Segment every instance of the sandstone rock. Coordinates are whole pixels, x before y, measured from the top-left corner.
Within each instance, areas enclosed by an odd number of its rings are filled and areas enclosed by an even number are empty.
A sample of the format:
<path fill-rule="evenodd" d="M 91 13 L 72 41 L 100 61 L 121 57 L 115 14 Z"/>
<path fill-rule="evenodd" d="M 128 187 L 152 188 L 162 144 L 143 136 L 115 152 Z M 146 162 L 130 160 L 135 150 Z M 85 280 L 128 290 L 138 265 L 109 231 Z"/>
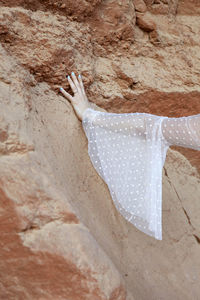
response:
<path fill-rule="evenodd" d="M 135 10 L 140 12 L 144 12 L 143 13 L 147 11 L 147 9 L 146 5 L 143 0 L 135 0 L 133 1 L 135 8 Z"/>
<path fill-rule="evenodd" d="M 136 23 L 139 27 L 145 31 L 149 32 L 155 30 L 156 28 L 156 23 L 155 23 L 150 15 L 146 13 L 145 14 L 137 12 L 136 15 Z"/>
<path fill-rule="evenodd" d="M 25 0 L 13 0 L 7 1 L 3 0 L 1 4 L 2 5 L 4 5 L 8 7 L 12 7 L 19 6 L 24 8 L 28 10 L 37 11 L 48 11 L 53 13 L 51 14 L 59 13 L 59 14 L 68 16 L 71 20 L 82 21 L 87 17 L 89 17 L 96 7 L 100 4 L 102 0 L 75 0 L 77 1 L 69 0 L 60 0 L 56 1 L 52 0 L 48 0 L 44 2 L 39 0 L 30 1 L 28 2 Z"/>
<path fill-rule="evenodd" d="M 173 146 L 169 149 L 163 172 L 163 241 L 156 241 L 136 229 L 118 213 L 111 199 L 108 188 L 94 170 L 87 152 L 87 139 L 71 105 L 57 90 L 60 85 L 72 93 L 65 76 L 72 71 L 82 74 L 88 98 L 96 109 L 112 112 L 144 112 L 171 117 L 187 116 L 200 112 L 199 63 L 200 44 L 199 39 L 199 2 L 181 1 L 176 8 L 176 1 L 161 1 L 157 4 L 151 0 L 144 0 L 149 9 L 144 15 L 150 15 L 157 27 L 148 34 L 136 25 L 135 9 L 132 1 L 22 1 L 14 0 L 0 2 L 0 191 L 0 232 L 1 236 L 0 261 L 0 299 L 28 299 L 113 300 L 198 299 L 200 293 L 199 280 L 199 249 L 200 233 L 199 226 L 200 162 L 199 151 Z M 176 16 L 172 22 L 168 13 Z"/>
<path fill-rule="evenodd" d="M 45 126 L 45 120 L 36 118 L 40 111 L 40 107 L 30 103 L 37 95 L 36 91 L 32 93 L 33 99 L 29 93 L 29 106 L 26 98 L 28 91 L 20 89 L 20 86 L 28 76 L 28 72 L 19 66 L 15 69 L 16 61 L 1 48 L 2 59 L 0 63 L 1 90 L 0 101 L 0 148 L 1 152 L 0 163 L 0 204 L 0 225 L 1 241 L 0 256 L 4 258 L 0 263 L 1 276 L 0 299 L 54 299 L 58 298 L 69 299 L 114 299 L 125 300 L 127 291 L 122 277 L 114 264 L 92 235 L 88 229 L 79 219 L 70 203 L 70 195 L 62 192 L 62 188 L 56 186 L 55 174 L 57 166 L 53 172 L 49 164 L 48 157 L 40 152 L 39 140 L 36 136 L 41 134 Z M 47 144 L 41 138 L 42 148 L 49 148 Z M 8 73 L 13 80 L 7 81 Z M 49 96 L 45 96 L 47 103 Z M 30 75 L 29 80 L 34 80 Z M 30 126 L 32 122 L 36 125 Z M 46 131 L 46 136 L 50 135 Z M 34 121 L 34 113 L 36 117 Z"/>
<path fill-rule="evenodd" d="M 102 50 L 99 46 L 104 47 L 110 52 L 110 45 L 118 47 L 122 47 L 120 45 L 126 42 L 130 44 L 134 41 L 134 29 L 136 17 L 135 16 L 135 11 L 134 6 L 132 2 L 127 0 L 121 1 L 108 1 L 100 5 L 98 10 L 95 11 L 93 15 L 89 20 L 89 23 L 93 33 L 93 37 L 92 41 L 97 43 L 96 55 L 100 55 Z"/>
<path fill-rule="evenodd" d="M 150 6 L 154 3 L 154 0 L 144 0 L 145 4 L 149 7 Z"/>

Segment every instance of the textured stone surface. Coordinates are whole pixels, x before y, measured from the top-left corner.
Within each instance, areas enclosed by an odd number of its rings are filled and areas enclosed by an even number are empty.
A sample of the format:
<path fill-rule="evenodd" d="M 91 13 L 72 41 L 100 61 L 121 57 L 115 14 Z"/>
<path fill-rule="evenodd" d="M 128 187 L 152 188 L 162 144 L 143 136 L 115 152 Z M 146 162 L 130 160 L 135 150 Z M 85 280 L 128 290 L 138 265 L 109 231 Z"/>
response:
<path fill-rule="evenodd" d="M 137 12 L 136 15 L 136 22 L 139 27 L 145 31 L 149 32 L 155 30 L 156 28 L 156 24 L 153 20 L 151 16 L 147 13 L 143 13 Z"/>
<path fill-rule="evenodd" d="M 1 91 L 0 101 L 1 105 L 0 174 L 0 229 L 1 237 L 0 258 L 0 299 L 113 299 L 125 299 L 128 294 L 122 277 L 112 261 L 95 239 L 87 227 L 82 223 L 72 207 L 77 196 L 84 202 L 84 185 L 80 182 L 86 179 L 84 168 L 80 171 L 79 160 L 87 154 L 79 150 L 84 148 L 83 134 L 80 130 L 80 125 L 72 114 L 72 108 L 64 103 L 62 97 L 58 96 L 44 83 L 34 86 L 35 79 L 28 71 L 19 66 L 15 60 L 1 47 L 1 55 L 2 59 L 0 63 Z M 62 138 L 64 143 L 62 147 L 59 141 L 52 142 L 56 137 L 59 126 L 63 132 L 58 138 Z M 61 155 L 61 148 L 65 151 L 62 155 L 63 163 L 63 168 L 60 167 L 56 157 Z M 60 186 L 56 173 L 61 173 L 63 187 Z M 79 143 L 78 152 L 70 150 Z M 67 114 L 71 116 L 71 120 L 66 119 Z M 65 131 L 65 137 L 62 136 Z"/>
<path fill-rule="evenodd" d="M 146 12 L 147 8 L 145 2 L 142 0 L 133 0 L 134 6 L 135 6 L 135 10 L 141 12 Z"/>
<path fill-rule="evenodd" d="M 58 92 L 61 85 L 71 94 L 65 75 L 73 71 L 82 74 L 88 99 L 99 109 L 111 112 L 144 112 L 171 117 L 185 116 L 200 113 L 200 6 L 198 0 L 188 1 L 143 0 L 147 10 L 142 17 L 151 16 L 155 29 L 149 33 L 137 25 L 136 16 L 141 9 L 136 9 L 138 1 L 97 1 L 20 1 L 1 1 L 0 6 L 0 188 L 0 230 L 1 236 L 0 259 L 0 299 L 18 299 L 117 300 L 198 299 L 200 292 L 199 282 L 200 274 L 200 218 L 200 160 L 199 151 L 173 146 L 168 150 L 166 162 L 163 171 L 163 241 L 157 241 L 136 229 L 117 212 L 106 185 L 97 174 L 88 158 L 87 143 L 82 126 L 69 102 Z"/>

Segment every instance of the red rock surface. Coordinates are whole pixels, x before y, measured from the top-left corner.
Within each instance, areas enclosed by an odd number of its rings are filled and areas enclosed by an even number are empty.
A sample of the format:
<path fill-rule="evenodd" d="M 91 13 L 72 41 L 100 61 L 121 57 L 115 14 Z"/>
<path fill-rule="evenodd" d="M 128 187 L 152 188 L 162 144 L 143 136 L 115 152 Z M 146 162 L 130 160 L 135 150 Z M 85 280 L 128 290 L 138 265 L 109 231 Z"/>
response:
<path fill-rule="evenodd" d="M 108 188 L 93 168 L 87 152 L 87 139 L 71 105 L 59 92 L 60 85 L 72 93 L 65 76 L 73 71 L 82 74 L 87 95 L 96 108 L 113 112 L 144 112 L 171 117 L 179 117 L 200 113 L 200 4 L 198 0 L 187 1 L 183 0 L 105 1 L 96 0 L 90 1 L 46 1 L 2 0 L 0 4 L 0 188 L 0 230 L 1 236 L 0 259 L 0 299 L 23 299 L 112 300 L 199 299 L 200 259 L 199 249 L 200 237 L 200 158 L 199 151 L 173 146 L 168 150 L 166 162 L 163 171 L 163 241 L 157 241 L 136 229 L 119 214 L 112 201 Z M 153 24 L 151 31 L 144 26 Z M 137 20 L 142 15 L 142 22 Z"/>
<path fill-rule="evenodd" d="M 136 15 L 136 24 L 143 30 L 149 32 L 155 30 L 156 30 L 156 24 L 153 20 L 151 16 L 147 13 L 143 13 L 137 12 Z"/>
<path fill-rule="evenodd" d="M 133 0 L 134 6 L 135 6 L 135 10 L 141 12 L 146 12 L 147 8 L 147 7 L 144 1 L 142 0 Z"/>

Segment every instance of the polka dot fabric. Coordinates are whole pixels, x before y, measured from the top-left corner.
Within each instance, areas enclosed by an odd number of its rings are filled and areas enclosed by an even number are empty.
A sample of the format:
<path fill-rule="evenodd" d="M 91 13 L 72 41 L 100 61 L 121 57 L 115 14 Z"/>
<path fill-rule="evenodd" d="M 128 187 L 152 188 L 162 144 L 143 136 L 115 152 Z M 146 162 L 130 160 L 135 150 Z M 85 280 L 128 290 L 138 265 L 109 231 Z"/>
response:
<path fill-rule="evenodd" d="M 200 114 L 196 114 L 198 115 L 186 116 L 188 117 L 173 118 L 169 118 L 165 119 L 162 125 L 162 132 L 164 137 L 170 146 L 171 145 L 175 145 L 179 146 L 193 149 L 198 150 L 200 150 Z"/>
<path fill-rule="evenodd" d="M 82 125 L 88 140 L 88 151 L 92 164 L 98 173 L 106 183 L 109 189 L 112 198 L 116 207 L 121 214 L 138 229 L 146 234 L 155 238 L 162 241 L 162 170 L 166 157 L 167 150 L 170 145 L 177 145 L 200 150 L 200 115 L 178 118 L 171 118 L 144 113 L 122 113 L 122 114 L 97 111 L 91 108 L 87 108 L 84 112 L 82 120 Z"/>

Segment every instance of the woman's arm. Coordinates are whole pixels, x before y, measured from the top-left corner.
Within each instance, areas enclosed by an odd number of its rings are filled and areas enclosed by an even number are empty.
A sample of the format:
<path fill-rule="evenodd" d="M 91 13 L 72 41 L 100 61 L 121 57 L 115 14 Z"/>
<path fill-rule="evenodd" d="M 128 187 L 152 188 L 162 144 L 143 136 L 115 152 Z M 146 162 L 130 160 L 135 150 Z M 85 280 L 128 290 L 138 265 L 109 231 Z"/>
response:
<path fill-rule="evenodd" d="M 184 117 L 175 118 L 171 117 L 166 117 L 145 113 L 112 113 L 97 111 L 91 108 L 87 108 L 83 114 L 83 122 L 89 122 L 91 127 L 93 125 L 109 129 L 107 130 L 118 132 L 122 131 L 127 134 L 132 134 L 133 131 L 141 135 L 146 134 L 147 126 L 152 126 L 155 119 L 163 118 L 161 125 L 162 134 L 166 142 L 169 146 L 174 145 L 200 150 L 200 114 Z"/>
<path fill-rule="evenodd" d="M 78 76 L 78 81 L 73 71 L 72 74 L 72 79 L 68 76 L 69 83 L 74 93 L 73 97 L 62 88 L 60 89 L 62 93 L 72 104 L 78 117 L 85 125 L 92 126 L 94 125 L 106 128 L 109 130 L 117 132 L 123 131 L 123 134 L 145 135 L 149 126 L 153 126 L 154 121 L 157 119 L 162 118 L 161 126 L 161 130 L 163 137 L 168 145 L 176 145 L 197 150 L 200 150 L 200 114 L 185 117 L 175 118 L 171 118 L 144 113 L 124 113 L 120 114 L 97 111 L 91 108 L 85 92 L 81 76 Z"/>
<path fill-rule="evenodd" d="M 113 113 L 98 111 L 92 108 L 88 108 L 84 111 L 83 115 L 83 119 L 82 120 L 83 124 L 87 124 L 89 126 L 97 126 L 103 128 L 105 128 L 110 131 L 118 132 L 122 132 L 127 135 L 133 133 L 133 131 L 138 134 L 141 135 L 145 134 L 145 113 Z"/>
<path fill-rule="evenodd" d="M 191 148 L 196 150 L 200 150 L 200 114 L 196 114 L 198 115 L 193 115 L 185 117 L 174 118 L 172 117 L 164 119 L 162 123 L 162 133 L 169 146 L 172 145 L 183 146 L 181 147 Z"/>

